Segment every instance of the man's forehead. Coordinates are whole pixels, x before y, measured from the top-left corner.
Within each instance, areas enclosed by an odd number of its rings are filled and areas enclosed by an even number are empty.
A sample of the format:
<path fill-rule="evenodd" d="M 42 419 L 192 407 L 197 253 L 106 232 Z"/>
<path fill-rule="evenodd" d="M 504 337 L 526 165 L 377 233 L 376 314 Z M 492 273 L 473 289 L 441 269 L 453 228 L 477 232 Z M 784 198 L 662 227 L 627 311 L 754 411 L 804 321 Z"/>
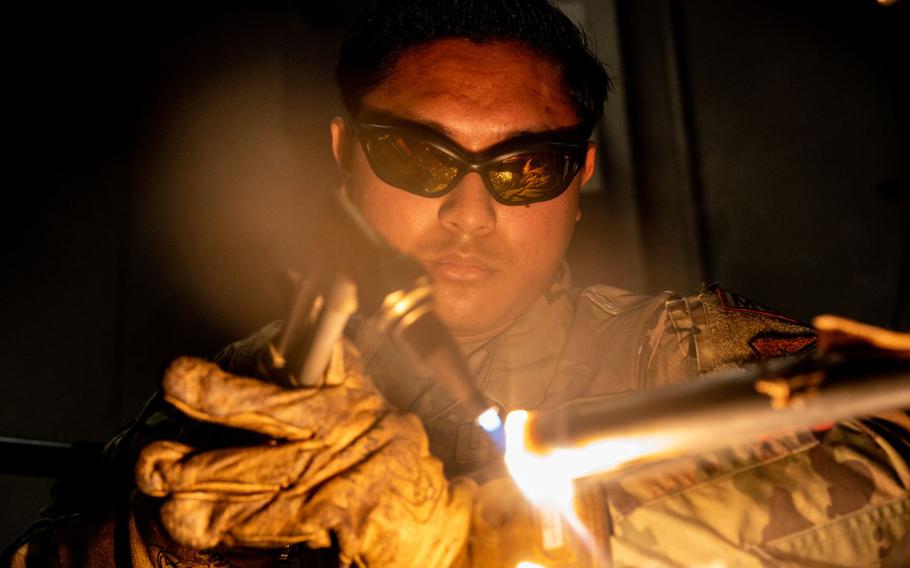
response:
<path fill-rule="evenodd" d="M 566 94 L 561 75 L 552 63 L 521 46 L 510 42 L 477 43 L 464 39 L 446 39 L 409 50 L 399 58 L 390 74 L 363 98 L 364 107 L 432 127 L 471 150 L 479 150 L 502 140 L 526 133 L 552 130 L 574 125 L 578 120 Z"/>
<path fill-rule="evenodd" d="M 454 139 L 454 135 L 464 131 L 445 123 L 429 118 L 418 118 L 405 115 L 401 115 L 378 108 L 367 107 L 360 110 L 359 121 L 364 123 L 408 127 L 414 127 L 418 129 L 431 130 L 449 139 Z M 552 133 L 575 132 L 579 128 L 575 123 L 568 128 L 563 127 L 551 128 L 545 126 L 540 128 L 517 128 L 512 124 L 502 125 L 503 129 L 495 132 L 504 134 L 503 139 L 509 139 L 545 133 Z"/>

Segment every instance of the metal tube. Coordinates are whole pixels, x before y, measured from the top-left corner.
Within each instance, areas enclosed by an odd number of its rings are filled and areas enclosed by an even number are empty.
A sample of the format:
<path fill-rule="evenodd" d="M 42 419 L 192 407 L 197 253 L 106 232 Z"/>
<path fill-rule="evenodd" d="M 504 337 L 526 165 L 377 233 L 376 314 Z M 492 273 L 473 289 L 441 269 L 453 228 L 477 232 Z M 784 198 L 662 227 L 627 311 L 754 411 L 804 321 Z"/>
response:
<path fill-rule="evenodd" d="M 465 409 L 475 419 L 485 412 L 490 406 L 477 384 L 459 348 L 433 310 L 429 309 L 421 312 L 395 330 L 399 346 L 432 372 L 434 377 Z"/>
<path fill-rule="evenodd" d="M 531 414 L 526 430 L 529 449 L 543 454 L 557 447 L 583 446 L 592 442 L 605 440 L 666 439 L 660 456 L 692 454 L 721 448 L 762 437 L 887 410 L 910 408 L 910 361 L 872 358 L 849 360 L 837 354 L 800 361 L 773 362 L 743 372 L 721 375 L 701 381 L 607 400 L 569 405 L 556 410 Z M 813 384 L 823 377 L 821 384 L 792 397 L 783 404 L 768 394 L 767 384 L 777 384 L 783 387 Z"/>
<path fill-rule="evenodd" d="M 320 312 L 315 327 L 314 337 L 309 351 L 297 376 L 296 386 L 315 386 L 320 384 L 322 376 L 328 364 L 334 346 L 341 337 L 348 320 L 357 311 L 357 288 L 351 280 L 342 274 L 337 274 Z"/>

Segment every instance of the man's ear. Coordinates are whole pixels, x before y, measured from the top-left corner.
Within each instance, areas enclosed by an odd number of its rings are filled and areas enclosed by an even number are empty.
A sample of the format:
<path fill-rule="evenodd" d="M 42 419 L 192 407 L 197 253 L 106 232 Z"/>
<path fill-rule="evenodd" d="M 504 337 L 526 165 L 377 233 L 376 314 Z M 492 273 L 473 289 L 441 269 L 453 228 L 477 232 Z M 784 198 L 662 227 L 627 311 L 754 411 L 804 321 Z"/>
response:
<path fill-rule="evenodd" d="M 351 158 L 350 154 L 351 144 L 350 138 L 351 134 L 349 126 L 343 118 L 337 116 L 332 119 L 330 125 L 330 129 L 332 140 L 332 151 L 337 166 L 343 177 L 347 177 L 351 169 L 350 164 Z"/>
<path fill-rule="evenodd" d="M 585 161 L 581 173 L 582 175 L 580 187 L 584 187 L 591 179 L 595 170 L 596 154 L 596 147 L 594 142 L 589 142 L 585 157 Z M 581 209 L 579 208 L 576 213 L 576 222 L 580 221 L 582 217 Z"/>
<path fill-rule="evenodd" d="M 582 187 L 589 182 L 595 170 L 596 154 L 596 147 L 594 142 L 589 142 L 582 171 L 582 176 L 581 185 Z"/>

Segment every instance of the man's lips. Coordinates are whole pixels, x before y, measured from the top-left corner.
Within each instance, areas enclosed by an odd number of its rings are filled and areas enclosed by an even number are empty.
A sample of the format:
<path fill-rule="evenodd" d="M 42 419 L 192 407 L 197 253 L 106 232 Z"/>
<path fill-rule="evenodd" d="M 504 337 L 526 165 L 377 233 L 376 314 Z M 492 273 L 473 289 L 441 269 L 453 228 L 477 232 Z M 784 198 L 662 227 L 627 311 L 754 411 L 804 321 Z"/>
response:
<path fill-rule="evenodd" d="M 462 283 L 469 283 L 481 281 L 493 275 L 496 270 L 480 257 L 471 255 L 464 255 L 453 254 L 440 257 L 433 260 L 424 262 L 425 268 L 438 280 L 447 280 Z"/>

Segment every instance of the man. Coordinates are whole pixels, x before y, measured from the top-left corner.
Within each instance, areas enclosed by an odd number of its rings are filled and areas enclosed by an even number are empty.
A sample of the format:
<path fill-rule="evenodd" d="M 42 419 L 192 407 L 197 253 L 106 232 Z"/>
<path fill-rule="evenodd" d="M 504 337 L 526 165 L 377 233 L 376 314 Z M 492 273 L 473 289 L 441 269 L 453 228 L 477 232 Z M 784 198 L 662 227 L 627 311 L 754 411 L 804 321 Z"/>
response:
<path fill-rule="evenodd" d="M 797 434 L 691 461 L 668 475 L 623 481 L 585 494 L 582 516 L 591 526 L 599 553 L 548 550 L 535 536 L 532 510 L 503 478 L 494 451 L 460 407 L 429 378 L 403 364 L 387 341 L 368 341 L 355 332 L 360 356 L 349 345 L 339 346 L 321 389 L 288 392 L 243 376 L 256 374 L 256 358 L 270 332 L 228 349 L 219 360 L 231 375 L 201 361 L 178 360 L 164 378 L 164 397 L 170 405 L 198 421 L 248 429 L 268 437 L 239 444 L 232 434 L 210 445 L 191 435 L 196 426 L 149 409 L 117 447 L 123 455 L 144 446 L 135 471 L 141 495 L 85 522 L 53 525 L 19 549 L 13 565 L 265 565 L 293 561 L 299 542 L 318 549 L 334 545 L 344 561 L 373 566 L 515 565 L 518 559 L 560 564 L 612 562 L 616 566 L 706 565 L 718 561 L 731 566 L 875 564 L 908 529 L 910 476 L 905 414 L 843 424 L 826 432 Z M 605 397 L 668 384 L 715 370 L 745 365 L 766 356 L 797 353 L 812 347 L 812 332 L 790 319 L 759 309 L 746 310 L 721 289 L 707 289 L 694 296 L 640 297 L 605 286 L 574 292 L 563 257 L 579 212 L 579 190 L 593 176 L 595 149 L 586 141 L 600 116 L 609 81 L 576 28 L 547 1 L 386 1 L 379 4 L 347 34 L 337 74 L 349 116 L 331 122 L 333 152 L 344 175 L 343 190 L 389 243 L 416 258 L 435 279 L 438 313 L 461 345 L 487 396 L 505 410 L 551 408 L 582 398 Z"/>

